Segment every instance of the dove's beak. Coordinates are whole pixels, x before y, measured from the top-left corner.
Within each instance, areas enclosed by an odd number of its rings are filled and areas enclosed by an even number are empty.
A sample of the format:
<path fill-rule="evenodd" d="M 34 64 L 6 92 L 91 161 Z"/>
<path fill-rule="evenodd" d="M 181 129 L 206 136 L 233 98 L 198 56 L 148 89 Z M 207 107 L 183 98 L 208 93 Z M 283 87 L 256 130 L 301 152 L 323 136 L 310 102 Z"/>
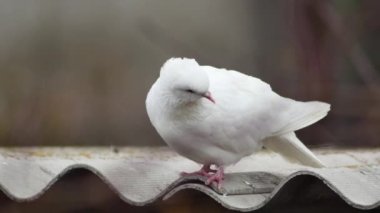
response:
<path fill-rule="evenodd" d="M 215 101 L 211 95 L 211 93 L 210 92 L 206 92 L 203 96 L 205 98 L 206 98 L 215 104 Z"/>

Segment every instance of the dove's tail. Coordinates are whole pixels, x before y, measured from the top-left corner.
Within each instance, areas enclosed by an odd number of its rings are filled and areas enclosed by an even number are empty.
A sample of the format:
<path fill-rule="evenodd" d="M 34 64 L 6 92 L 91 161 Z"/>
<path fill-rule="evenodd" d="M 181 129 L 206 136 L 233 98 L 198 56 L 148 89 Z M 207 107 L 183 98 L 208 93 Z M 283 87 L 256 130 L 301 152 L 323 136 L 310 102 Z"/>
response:
<path fill-rule="evenodd" d="M 296 161 L 304 165 L 319 168 L 324 167 L 323 163 L 297 138 L 294 132 L 283 134 L 284 135 L 275 136 L 268 138 L 263 141 L 265 147 L 278 153 L 279 153 L 286 158 L 291 161 Z"/>

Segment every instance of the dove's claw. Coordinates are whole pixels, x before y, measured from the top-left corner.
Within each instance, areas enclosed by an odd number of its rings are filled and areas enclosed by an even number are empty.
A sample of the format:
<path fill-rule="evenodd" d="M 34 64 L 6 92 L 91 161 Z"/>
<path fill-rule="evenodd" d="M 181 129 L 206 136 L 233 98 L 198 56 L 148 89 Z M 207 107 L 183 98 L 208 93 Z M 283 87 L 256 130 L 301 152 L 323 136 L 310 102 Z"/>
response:
<path fill-rule="evenodd" d="M 223 180 L 224 180 L 224 168 L 219 166 L 217 170 L 213 169 L 210 168 L 211 165 L 210 164 L 206 164 L 198 171 L 193 172 L 189 173 L 185 172 L 181 172 L 181 176 L 190 176 L 197 175 L 202 176 L 207 178 L 205 182 L 206 185 L 211 185 L 214 181 L 217 185 L 219 189 L 220 188 Z"/>
<path fill-rule="evenodd" d="M 208 177 L 210 177 L 212 174 L 209 173 L 214 173 L 217 171 L 210 168 L 211 165 L 209 164 L 205 164 L 207 165 L 203 165 L 202 168 L 198 171 L 187 173 L 189 172 L 181 172 L 181 176 L 189 176 L 198 175 Z"/>
<path fill-rule="evenodd" d="M 205 182 L 206 185 L 210 185 L 214 182 L 216 183 L 218 188 L 220 189 L 223 181 L 224 179 L 224 169 L 223 167 L 219 167 L 217 171 L 213 174 L 209 175 L 207 180 Z"/>

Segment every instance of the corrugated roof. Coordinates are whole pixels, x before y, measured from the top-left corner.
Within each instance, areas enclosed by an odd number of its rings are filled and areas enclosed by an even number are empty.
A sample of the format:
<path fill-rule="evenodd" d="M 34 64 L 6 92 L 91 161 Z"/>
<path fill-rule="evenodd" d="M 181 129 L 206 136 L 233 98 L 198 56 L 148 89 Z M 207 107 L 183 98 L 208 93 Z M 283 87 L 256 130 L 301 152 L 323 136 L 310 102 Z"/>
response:
<path fill-rule="evenodd" d="M 359 209 L 372 209 L 378 207 L 380 202 L 380 149 L 356 150 L 314 150 L 320 159 L 327 164 L 326 168 L 316 169 L 303 166 L 286 161 L 280 156 L 274 153 L 266 151 L 246 158 L 235 165 L 227 168 L 228 174 L 221 190 L 214 187 L 208 187 L 203 184 L 199 177 L 182 178 L 178 175 L 182 171 L 191 171 L 199 169 L 199 165 L 176 154 L 167 148 L 163 147 L 147 148 L 135 148 L 131 147 L 119 148 L 94 147 L 78 148 L 0 148 L 0 180 L 1 190 L 12 199 L 18 201 L 23 201 L 36 199 L 58 180 L 66 172 L 75 168 L 84 168 L 91 171 L 107 184 L 125 201 L 133 205 L 143 205 L 154 202 L 159 199 L 167 199 L 183 189 L 194 189 L 205 193 L 227 208 L 242 211 L 251 211 L 262 207 L 266 204 L 291 181 L 301 176 L 312 176 L 317 178 L 331 189 L 350 205 Z"/>

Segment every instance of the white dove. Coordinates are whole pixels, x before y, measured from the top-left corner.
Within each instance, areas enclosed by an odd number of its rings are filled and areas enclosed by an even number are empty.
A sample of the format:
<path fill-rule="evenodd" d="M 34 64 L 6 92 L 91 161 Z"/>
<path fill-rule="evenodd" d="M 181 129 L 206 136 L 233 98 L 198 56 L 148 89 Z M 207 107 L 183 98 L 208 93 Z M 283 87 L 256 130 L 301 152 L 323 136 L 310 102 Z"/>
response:
<path fill-rule="evenodd" d="M 181 155 L 203 165 L 199 171 L 191 173 L 182 173 L 183 175 L 196 174 L 206 176 L 206 185 L 214 182 L 220 187 L 224 177 L 224 167 L 236 163 L 241 159 L 258 151 L 264 146 L 278 153 L 291 160 L 296 160 L 308 166 L 319 167 L 324 166 L 321 162 L 296 136 L 294 131 L 298 130 L 314 123 L 326 116 L 330 108 L 329 104 L 315 101 L 309 102 L 301 102 L 282 97 L 274 92 L 268 84 L 256 78 L 231 70 L 221 69 L 210 66 L 200 66 L 194 59 L 180 58 L 171 58 L 162 66 L 159 77 L 150 90 L 147 96 L 146 103 L 147 112 L 151 122 L 159 134 L 169 146 Z M 217 169 L 211 169 L 212 164 Z"/>

